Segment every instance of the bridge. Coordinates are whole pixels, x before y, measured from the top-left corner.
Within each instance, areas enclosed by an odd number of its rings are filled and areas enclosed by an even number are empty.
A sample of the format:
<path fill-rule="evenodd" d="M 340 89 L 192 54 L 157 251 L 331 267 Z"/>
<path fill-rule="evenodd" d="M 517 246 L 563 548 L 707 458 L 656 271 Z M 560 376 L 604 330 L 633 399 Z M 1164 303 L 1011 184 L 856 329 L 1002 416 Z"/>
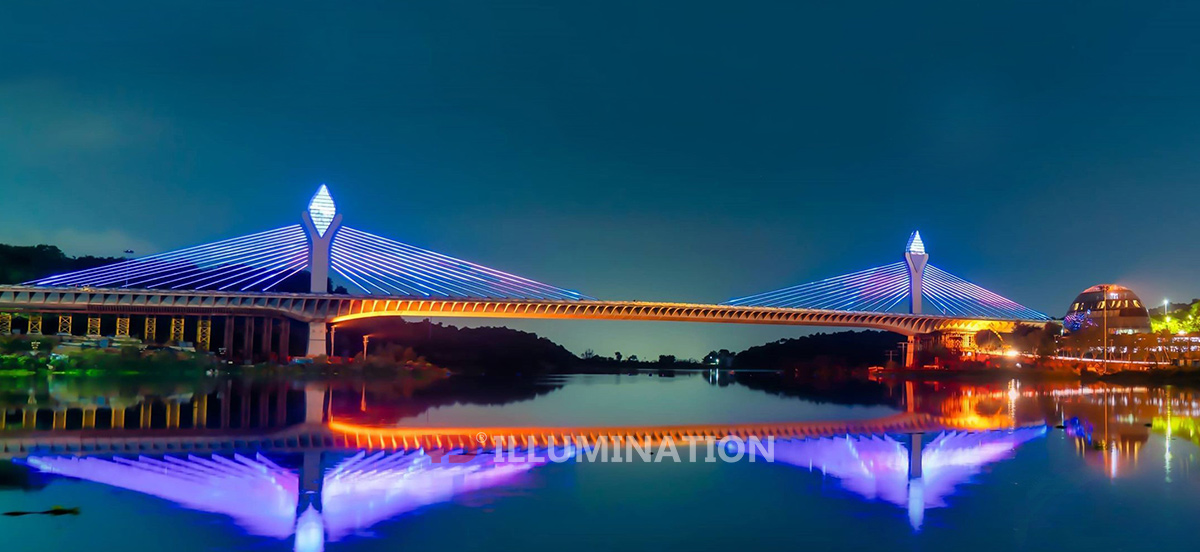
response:
<path fill-rule="evenodd" d="M 649 460 L 630 445 L 661 453 L 663 442 L 684 450 L 678 461 L 688 458 L 687 440 L 701 440 L 697 461 L 705 461 L 707 442 L 729 437 L 774 439 L 770 458 L 759 446 L 745 447 L 755 461 L 772 461 L 835 477 L 850 494 L 904 508 L 914 529 L 920 529 L 926 509 L 947 507 L 944 499 L 990 464 L 1012 457 L 1019 445 L 1045 434 L 1045 424 L 978 424 L 976 420 L 905 413 L 874 419 L 768 423 L 641 426 L 405 428 L 361 426 L 328 419 L 326 388 L 311 383 L 302 390 L 300 420 L 291 420 L 281 412 L 272 414 L 267 397 L 284 398 L 280 389 L 262 389 L 263 397 L 231 397 L 245 402 L 239 414 L 249 416 L 251 401 L 261 406 L 259 427 L 228 428 L 230 390 L 195 395 L 182 404 L 157 405 L 144 402 L 83 415 L 81 428 L 68 429 L 56 410 L 52 430 L 36 430 L 29 422 L 0 432 L 0 455 L 40 472 L 79 479 L 152 496 L 192 509 L 225 515 L 250 534 L 294 541 L 296 550 L 316 550 L 396 516 L 484 488 L 512 484 L 549 462 L 590 462 L 595 449 L 620 450 L 624 462 Z M 165 424 L 152 423 L 154 415 L 166 416 Z M 39 416 L 22 411 L 25 423 Z M 116 415 L 127 410 L 141 416 Z"/>
<path fill-rule="evenodd" d="M 293 351 L 293 322 L 308 326 L 306 332 L 295 332 L 307 356 L 327 354 L 330 325 L 358 319 L 393 316 L 531 319 L 638 320 L 869 328 L 895 332 L 909 338 L 908 360 L 911 365 L 915 351 L 938 343 L 959 350 L 971 350 L 974 332 L 985 329 L 1008 333 L 1018 324 L 1044 324 L 1050 318 L 929 264 L 920 232 L 911 234 L 902 261 L 827 279 L 714 304 L 598 300 L 575 291 L 546 284 L 347 227 L 325 185 L 321 186 L 301 216 L 301 224 L 41 279 L 14 286 L 0 286 L 0 335 L 14 331 L 14 316 L 23 321 L 28 335 L 43 334 L 43 316 L 56 317 L 57 334 L 74 335 L 76 317 L 86 318 L 86 335 L 177 342 L 192 340 L 200 350 L 223 349 L 227 357 L 250 360 L 274 353 L 289 357 Z M 350 293 L 329 293 L 333 278 L 349 287 Z M 303 293 L 280 291 L 305 280 Z M 169 319 L 166 335 L 158 331 L 158 318 Z"/>

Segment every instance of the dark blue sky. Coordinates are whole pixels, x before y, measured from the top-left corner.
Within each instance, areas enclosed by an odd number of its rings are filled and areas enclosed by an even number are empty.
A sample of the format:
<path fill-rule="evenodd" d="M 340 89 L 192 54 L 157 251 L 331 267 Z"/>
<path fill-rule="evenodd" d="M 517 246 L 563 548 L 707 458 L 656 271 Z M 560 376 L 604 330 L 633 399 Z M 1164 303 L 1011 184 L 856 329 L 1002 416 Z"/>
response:
<path fill-rule="evenodd" d="M 0 184 L 4 205 L 0 242 L 61 244 L 69 253 L 154 252 L 293 223 L 318 183 L 328 183 L 349 225 L 602 298 L 713 302 L 898 260 L 909 231 L 920 228 L 936 265 L 1056 317 L 1083 288 L 1106 280 L 1129 284 L 1150 303 L 1200 296 L 1195 238 L 1200 228 L 1200 4 L 1193 2 L 685 2 L 360 2 L 196 3 L 191 7 L 164 7 L 162 2 L 37 2 L 6 1 L 0 21 Z M 794 329 L 665 324 L 523 323 L 577 350 L 698 356 L 713 348 L 736 348 L 798 332 Z"/>

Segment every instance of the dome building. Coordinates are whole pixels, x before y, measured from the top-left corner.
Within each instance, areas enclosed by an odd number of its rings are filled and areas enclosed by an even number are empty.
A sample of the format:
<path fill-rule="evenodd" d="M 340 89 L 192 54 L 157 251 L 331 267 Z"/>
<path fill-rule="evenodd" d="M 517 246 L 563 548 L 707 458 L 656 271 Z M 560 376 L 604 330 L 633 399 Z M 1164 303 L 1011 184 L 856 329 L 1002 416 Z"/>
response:
<path fill-rule="evenodd" d="M 1064 318 L 1064 329 L 1070 332 L 1078 331 L 1089 328 L 1103 328 L 1106 323 L 1109 333 L 1150 333 L 1151 329 L 1148 312 L 1140 298 L 1129 288 L 1113 284 L 1101 284 L 1086 289 L 1076 297 Z"/>

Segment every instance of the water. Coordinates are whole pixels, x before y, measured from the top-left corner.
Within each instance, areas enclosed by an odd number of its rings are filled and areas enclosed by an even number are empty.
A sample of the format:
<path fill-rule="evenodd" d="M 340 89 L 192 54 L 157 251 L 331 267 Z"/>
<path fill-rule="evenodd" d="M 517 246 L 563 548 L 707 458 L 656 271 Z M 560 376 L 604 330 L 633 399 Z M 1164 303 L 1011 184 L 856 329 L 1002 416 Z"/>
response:
<path fill-rule="evenodd" d="M 316 460 L 324 474 L 322 522 L 306 524 L 302 479 L 315 458 L 299 452 L 241 451 L 255 476 L 233 484 L 181 479 L 156 487 L 154 470 L 180 472 L 154 463 L 164 456 L 152 453 L 140 469 L 132 453 L 122 465 L 100 458 L 78 477 L 35 474 L 19 488 L 0 487 L 0 512 L 80 507 L 80 515 L 0 517 L 5 550 L 116 550 L 169 546 L 178 550 L 390 550 L 419 548 L 559 550 L 742 549 L 750 546 L 818 549 L 987 550 L 1184 550 L 1195 536 L 1194 513 L 1200 510 L 1200 479 L 1195 430 L 1200 404 L 1189 390 L 996 382 L 992 385 L 792 382 L 772 374 L 704 374 L 573 376 L 504 382 L 482 380 L 297 382 L 277 379 L 161 381 L 75 379 L 9 382 L 3 396 L 7 429 L 0 437 L 111 433 L 118 430 L 82 429 L 87 414 L 72 407 L 98 404 L 125 407 L 125 435 L 247 435 L 277 432 L 305 421 L 306 389 L 329 389 L 321 408 L 336 420 L 381 427 L 572 426 L 650 425 L 867 419 L 911 410 L 944 416 L 988 431 L 926 439 L 922 478 L 914 484 L 907 473 L 906 438 L 863 440 L 851 437 L 777 443 L 775 462 L 577 462 L 500 465 L 477 460 L 461 473 L 423 469 L 375 470 L 376 478 L 337 482 L 332 474 L 354 451 L 327 451 Z M 48 410 L 35 415 L 38 431 L 14 427 L 21 410 L 72 406 L 56 419 Z M 20 461 L 36 464 L 39 458 L 76 470 L 78 462 L 42 450 Z M 141 404 L 151 404 L 147 429 L 141 429 Z M 114 417 L 100 410 L 97 428 Z"/>

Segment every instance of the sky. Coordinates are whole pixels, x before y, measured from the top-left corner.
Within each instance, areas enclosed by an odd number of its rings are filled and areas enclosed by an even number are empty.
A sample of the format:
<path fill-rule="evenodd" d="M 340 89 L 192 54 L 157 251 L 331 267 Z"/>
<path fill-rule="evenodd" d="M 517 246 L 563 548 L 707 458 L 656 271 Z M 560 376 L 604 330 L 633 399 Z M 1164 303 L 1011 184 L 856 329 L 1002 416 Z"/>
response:
<path fill-rule="evenodd" d="M 1129 285 L 1149 304 L 1199 297 L 1200 171 L 1200 2 L 669 2 L 443 1 L 433 2 L 76 2 L 8 0 L 0 20 L 0 243 L 53 243 L 71 254 L 147 254 L 293 224 L 318 185 L 327 182 L 349 226 L 601 298 L 711 303 L 897 261 L 912 230 L 920 229 L 933 264 L 1033 308 L 1061 317 L 1078 291 L 1103 281 Z M 541 333 L 577 352 L 700 357 L 713 348 L 735 349 L 812 330 L 724 325 L 566 321 L 505 324 Z"/>

